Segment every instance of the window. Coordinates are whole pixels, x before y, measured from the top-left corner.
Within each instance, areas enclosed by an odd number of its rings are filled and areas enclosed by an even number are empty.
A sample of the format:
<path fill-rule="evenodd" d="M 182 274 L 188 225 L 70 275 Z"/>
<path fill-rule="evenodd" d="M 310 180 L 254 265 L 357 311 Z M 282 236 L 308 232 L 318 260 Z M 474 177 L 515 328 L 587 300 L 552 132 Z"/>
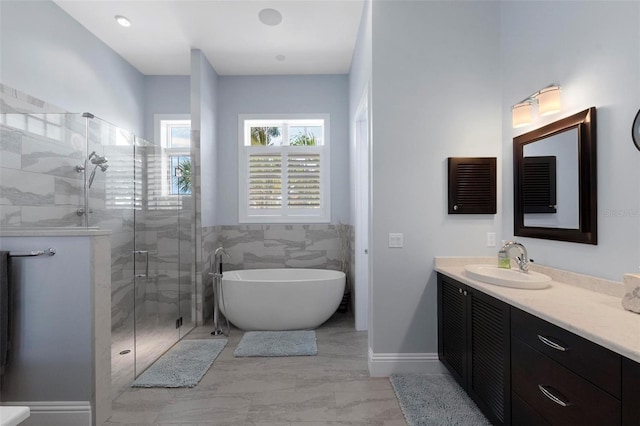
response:
<path fill-rule="evenodd" d="M 191 169 L 190 146 L 190 119 L 183 115 L 161 115 L 157 114 L 155 117 L 157 133 L 155 138 L 159 140 L 162 147 L 162 153 L 161 176 L 163 176 L 161 185 L 162 189 L 161 192 L 163 196 L 180 195 L 186 195 L 191 194 Z"/>
<path fill-rule="evenodd" d="M 239 223 L 321 223 L 330 221 L 329 142 L 329 114 L 315 114 L 311 115 L 265 116 L 239 116 Z"/>

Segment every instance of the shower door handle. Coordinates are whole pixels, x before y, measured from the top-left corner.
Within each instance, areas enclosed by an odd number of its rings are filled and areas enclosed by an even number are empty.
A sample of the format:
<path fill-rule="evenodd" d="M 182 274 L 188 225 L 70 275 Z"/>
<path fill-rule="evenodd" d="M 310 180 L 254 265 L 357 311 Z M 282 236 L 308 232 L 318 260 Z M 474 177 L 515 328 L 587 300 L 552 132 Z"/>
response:
<path fill-rule="evenodd" d="M 149 269 L 149 252 L 145 250 L 135 250 L 137 251 L 133 251 L 134 257 L 134 274 L 136 278 L 139 278 L 148 277 Z M 135 260 L 135 256 L 138 254 L 144 254 L 145 256 L 145 273 L 143 274 L 135 274 L 135 267 L 136 263 Z"/>

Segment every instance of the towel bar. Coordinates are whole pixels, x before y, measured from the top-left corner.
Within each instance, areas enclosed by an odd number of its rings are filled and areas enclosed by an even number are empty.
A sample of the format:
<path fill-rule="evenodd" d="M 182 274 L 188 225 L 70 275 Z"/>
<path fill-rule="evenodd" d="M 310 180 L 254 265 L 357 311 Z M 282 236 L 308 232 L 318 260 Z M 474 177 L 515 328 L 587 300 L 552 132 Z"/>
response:
<path fill-rule="evenodd" d="M 11 252 L 9 253 L 9 257 L 23 257 L 44 256 L 42 255 L 52 256 L 56 254 L 56 250 L 53 248 L 47 248 L 49 249 L 42 250 L 38 250 L 27 252 Z"/>

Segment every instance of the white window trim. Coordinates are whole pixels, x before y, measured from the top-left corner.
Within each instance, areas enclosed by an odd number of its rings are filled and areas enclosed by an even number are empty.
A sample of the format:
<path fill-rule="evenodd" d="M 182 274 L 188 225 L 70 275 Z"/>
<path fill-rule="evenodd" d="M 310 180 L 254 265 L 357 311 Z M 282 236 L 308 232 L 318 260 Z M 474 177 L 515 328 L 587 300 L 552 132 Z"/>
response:
<path fill-rule="evenodd" d="M 239 168 L 238 181 L 239 185 L 238 198 L 239 223 L 330 223 L 331 215 L 331 198 L 330 131 L 330 114 L 324 113 L 316 113 L 312 114 L 238 114 L 238 160 Z M 324 206 L 320 209 L 292 209 L 288 210 L 280 209 L 275 212 L 270 209 L 265 209 L 255 213 L 249 214 L 247 185 L 248 179 L 248 165 L 247 156 L 250 150 L 257 153 L 270 151 L 268 147 L 255 147 L 245 146 L 245 120 L 312 120 L 319 119 L 324 120 L 324 135 L 323 146 L 303 147 L 286 146 L 272 147 L 284 152 L 293 152 L 297 150 L 308 152 L 321 152 L 321 169 L 320 173 L 321 187 L 321 199 Z"/>
<path fill-rule="evenodd" d="M 163 146 L 162 142 L 163 138 L 163 130 L 161 124 L 162 121 L 170 121 L 187 120 L 191 121 L 191 114 L 154 114 L 154 138 L 153 143 L 162 148 L 163 156 L 161 164 L 162 169 L 161 170 L 162 176 L 171 176 L 172 171 L 169 168 L 169 163 L 168 156 L 185 155 L 191 156 L 191 147 L 187 148 L 172 148 Z M 163 178 L 162 183 L 162 193 L 167 197 L 178 197 L 178 194 L 171 194 L 170 182 Z"/>

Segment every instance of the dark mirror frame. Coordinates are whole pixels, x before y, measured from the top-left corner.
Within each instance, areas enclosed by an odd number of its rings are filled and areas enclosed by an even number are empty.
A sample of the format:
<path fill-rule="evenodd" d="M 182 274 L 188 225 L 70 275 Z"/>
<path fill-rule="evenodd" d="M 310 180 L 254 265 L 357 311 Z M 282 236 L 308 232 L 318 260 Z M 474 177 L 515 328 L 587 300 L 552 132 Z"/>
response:
<path fill-rule="evenodd" d="M 544 126 L 540 128 L 513 138 L 514 162 L 514 236 L 520 236 L 597 245 L 597 170 L 596 141 L 597 137 L 596 116 L 596 108 L 592 107 L 588 109 Z M 524 164 L 523 150 L 525 145 L 547 138 L 572 128 L 578 128 L 579 194 L 579 229 L 553 228 L 524 226 L 523 192 L 522 190 L 523 180 L 522 172 Z"/>

